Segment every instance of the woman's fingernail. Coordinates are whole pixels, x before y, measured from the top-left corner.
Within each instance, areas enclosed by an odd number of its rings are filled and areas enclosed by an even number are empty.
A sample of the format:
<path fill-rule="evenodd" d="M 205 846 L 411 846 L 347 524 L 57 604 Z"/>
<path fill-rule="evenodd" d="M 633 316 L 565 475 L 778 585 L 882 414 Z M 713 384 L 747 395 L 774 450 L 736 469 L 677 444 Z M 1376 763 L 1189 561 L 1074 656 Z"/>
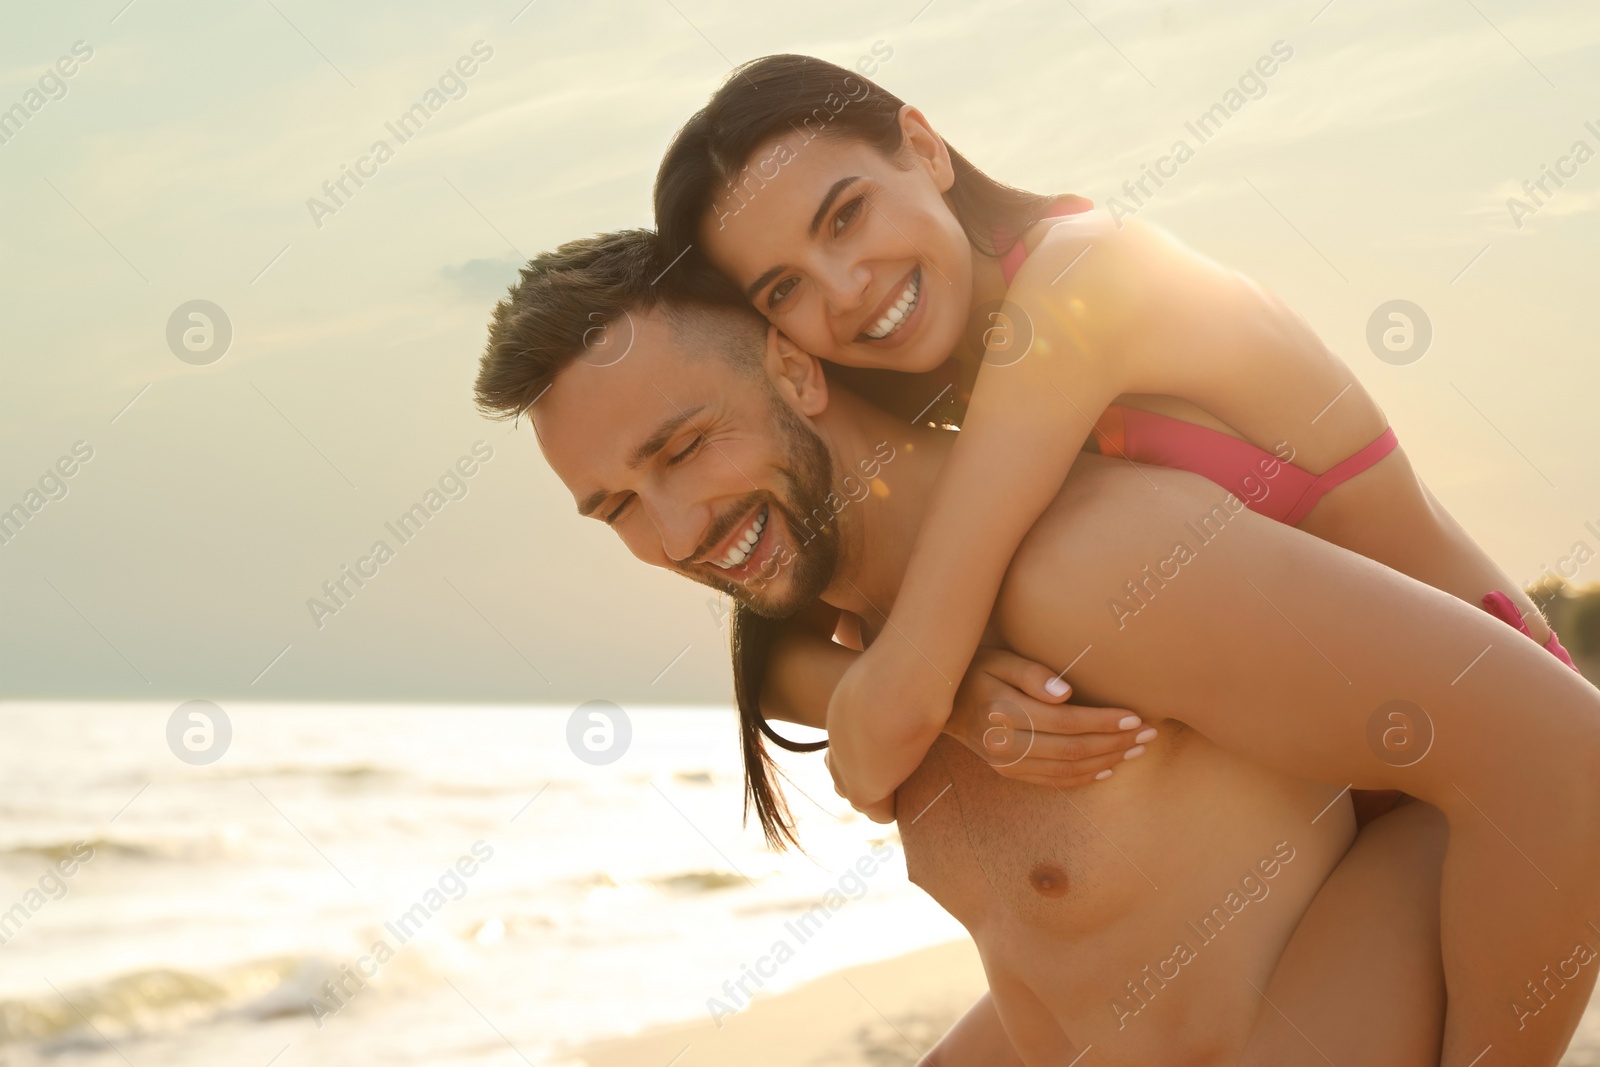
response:
<path fill-rule="evenodd" d="M 1157 735 L 1157 730 L 1153 727 L 1142 731 L 1136 735 L 1134 740 L 1139 744 L 1144 744 L 1154 739 Z"/>
<path fill-rule="evenodd" d="M 1066 695 L 1070 690 L 1070 685 L 1058 677 L 1054 677 L 1045 683 L 1045 689 L 1050 695 L 1058 697 Z"/>
<path fill-rule="evenodd" d="M 1111 769 L 1105 769 L 1094 776 L 1095 780 L 1103 780 L 1109 778 L 1113 773 Z"/>
<path fill-rule="evenodd" d="M 1136 745 L 1125 752 L 1124 759 L 1129 760 L 1134 759 L 1142 755 L 1145 751 L 1144 744 Z"/>
<path fill-rule="evenodd" d="M 1141 723 L 1141 719 L 1136 715 L 1128 715 L 1119 721 L 1118 726 L 1118 730 L 1127 730 L 1137 728 Z"/>

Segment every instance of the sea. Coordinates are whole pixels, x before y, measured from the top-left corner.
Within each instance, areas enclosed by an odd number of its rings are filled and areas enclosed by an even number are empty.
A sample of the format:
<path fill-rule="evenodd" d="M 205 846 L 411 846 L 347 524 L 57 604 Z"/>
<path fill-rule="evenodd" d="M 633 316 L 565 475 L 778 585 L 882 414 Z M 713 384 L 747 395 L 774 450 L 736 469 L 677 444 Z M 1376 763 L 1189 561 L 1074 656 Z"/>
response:
<path fill-rule="evenodd" d="M 965 936 L 960 926 L 907 880 L 896 830 L 862 818 L 835 795 L 819 754 L 780 756 L 804 851 L 773 852 L 742 818 L 742 778 L 734 713 L 725 708 L 569 707 L 8 702 L 0 712 L 0 1065 L 68 1067 L 305 1067 L 359 1063 L 566 1067 L 587 1042 L 745 1010 L 751 993 L 775 994 L 835 970 Z M 1600 1011 L 1593 1006 L 1563 1067 L 1600 1067 Z"/>
<path fill-rule="evenodd" d="M 965 936 L 960 926 L 907 880 L 896 831 L 857 815 L 834 793 L 820 754 L 783 757 L 803 852 L 774 853 L 742 818 L 742 774 L 734 712 L 725 708 L 604 707 L 604 720 L 575 707 L 203 704 L 199 721 L 175 704 L 11 703 L 0 707 L 0 1065 L 143 1067 L 224 1064 L 281 1067 L 362 1063 L 541 1067 L 572 1064 L 581 1045 L 653 1026 L 743 1011 L 752 993 L 776 993 L 838 969 Z"/>

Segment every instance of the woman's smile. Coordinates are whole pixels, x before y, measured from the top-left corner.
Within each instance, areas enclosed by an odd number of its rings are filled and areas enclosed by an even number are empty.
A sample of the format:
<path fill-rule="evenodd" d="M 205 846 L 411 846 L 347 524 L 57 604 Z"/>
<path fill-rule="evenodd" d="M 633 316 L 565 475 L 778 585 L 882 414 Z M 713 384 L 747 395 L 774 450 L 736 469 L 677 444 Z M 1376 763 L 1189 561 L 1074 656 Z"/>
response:
<path fill-rule="evenodd" d="M 886 342 L 892 340 L 897 345 L 918 317 L 917 312 L 921 306 L 921 269 L 919 265 L 912 270 L 898 290 L 887 296 L 879 306 L 871 326 L 858 335 L 858 340 L 873 342 Z"/>

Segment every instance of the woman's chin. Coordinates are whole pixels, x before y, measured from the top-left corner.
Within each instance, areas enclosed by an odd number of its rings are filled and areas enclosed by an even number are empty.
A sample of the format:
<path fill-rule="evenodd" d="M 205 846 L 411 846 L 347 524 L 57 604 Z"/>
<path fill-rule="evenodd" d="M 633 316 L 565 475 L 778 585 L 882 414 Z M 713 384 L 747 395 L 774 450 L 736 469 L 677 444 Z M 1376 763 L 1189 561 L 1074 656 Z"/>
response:
<path fill-rule="evenodd" d="M 923 334 L 901 348 L 889 354 L 893 362 L 886 365 L 905 373 L 923 373 L 933 371 L 944 365 L 958 349 L 959 330 L 937 330 L 937 323 L 925 323 Z"/>
<path fill-rule="evenodd" d="M 935 345 L 919 346 L 916 351 L 906 353 L 904 358 L 896 363 L 894 369 L 907 373 L 924 373 L 934 371 L 946 363 L 956 348 L 953 342 L 946 345 Z"/>

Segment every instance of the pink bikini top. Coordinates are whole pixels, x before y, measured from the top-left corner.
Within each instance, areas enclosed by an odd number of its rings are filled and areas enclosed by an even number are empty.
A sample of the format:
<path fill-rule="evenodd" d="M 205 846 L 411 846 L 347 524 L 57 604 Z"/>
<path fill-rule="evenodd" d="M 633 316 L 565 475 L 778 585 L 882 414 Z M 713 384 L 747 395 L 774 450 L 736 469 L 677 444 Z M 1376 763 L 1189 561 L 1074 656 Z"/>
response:
<path fill-rule="evenodd" d="M 1374 465 L 1397 447 L 1397 436 L 1388 428 L 1379 438 L 1319 476 L 1249 442 L 1214 429 L 1172 417 L 1120 405 L 1110 405 L 1094 426 L 1095 439 L 1102 454 L 1122 456 L 1138 462 L 1194 472 L 1233 492 L 1250 509 L 1285 524 L 1298 525 L 1328 491 Z M 999 260 L 1007 284 L 1011 283 L 1028 255 L 1024 243 L 1017 239 Z M 1044 217 L 1058 217 L 1092 209 L 1091 201 L 1071 195 L 1058 201 Z"/>
<path fill-rule="evenodd" d="M 1397 437 L 1392 429 L 1319 476 L 1241 439 L 1213 429 L 1171 417 L 1121 405 L 1109 406 L 1093 429 L 1101 454 L 1124 456 L 1135 461 L 1196 473 L 1231 491 L 1253 511 L 1289 525 L 1298 525 L 1329 490 L 1376 464 L 1397 446 Z"/>

